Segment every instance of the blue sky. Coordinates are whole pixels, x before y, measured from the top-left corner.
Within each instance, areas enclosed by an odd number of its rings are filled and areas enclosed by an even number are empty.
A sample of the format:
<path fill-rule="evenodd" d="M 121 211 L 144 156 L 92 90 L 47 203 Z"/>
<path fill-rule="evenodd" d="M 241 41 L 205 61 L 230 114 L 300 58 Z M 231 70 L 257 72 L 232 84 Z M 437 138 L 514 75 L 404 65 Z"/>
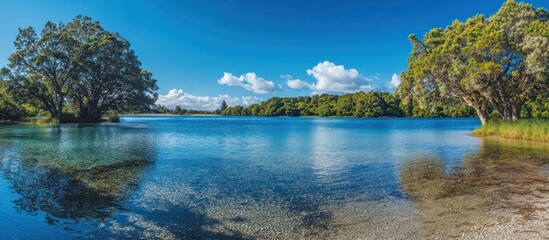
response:
<path fill-rule="evenodd" d="M 463 0 L 457 1 L 423 0 L 346 1 L 338 0 L 279 0 L 275 1 L 257 0 L 210 0 L 156 1 L 128 0 L 106 1 L 101 0 L 33 1 L 0 1 L 0 15 L 2 19 L 0 39 L 0 65 L 6 65 L 8 56 L 14 51 L 13 43 L 19 27 L 32 26 L 40 30 L 47 20 L 67 22 L 79 14 L 90 16 L 108 30 L 119 33 L 131 43 L 145 69 L 150 70 L 158 81 L 160 103 L 168 105 L 181 105 L 186 108 L 205 109 L 214 109 L 223 98 L 231 104 L 246 104 L 277 96 L 298 96 L 324 92 L 341 94 L 359 90 L 368 91 L 372 89 L 391 91 L 398 82 L 397 75 L 406 68 L 408 55 L 411 49 L 407 38 L 410 33 L 422 34 L 434 27 L 444 27 L 456 19 L 463 20 L 478 13 L 492 15 L 501 5 L 504 0 Z M 549 0 L 529 0 L 535 6 L 549 8 Z"/>

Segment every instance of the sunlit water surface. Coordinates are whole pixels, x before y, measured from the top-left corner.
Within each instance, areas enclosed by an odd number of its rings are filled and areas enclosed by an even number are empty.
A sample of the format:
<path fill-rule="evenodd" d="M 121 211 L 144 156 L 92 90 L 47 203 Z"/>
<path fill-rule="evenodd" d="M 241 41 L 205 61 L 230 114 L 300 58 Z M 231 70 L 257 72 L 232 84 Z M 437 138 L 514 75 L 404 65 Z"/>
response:
<path fill-rule="evenodd" d="M 432 200 L 473 195 L 478 196 L 469 205 L 477 211 L 486 206 L 504 205 L 504 200 L 489 198 L 493 192 L 483 192 L 486 183 L 498 182 L 502 188 L 493 190 L 503 194 L 514 189 L 503 182 L 511 175 L 536 173 L 541 182 L 546 180 L 545 173 L 537 171 L 546 164 L 545 146 L 533 151 L 530 146 L 489 142 L 467 135 L 480 124 L 477 119 L 373 119 L 221 117 L 123 117 L 120 124 L 42 126 L 20 125 L 0 125 L 0 232 L 3 239 L 91 238 L 127 238 L 186 239 L 207 238 L 315 238 L 366 237 L 389 227 L 404 234 L 414 234 L 442 226 L 426 226 L 440 216 L 431 206 L 449 206 L 443 202 L 428 202 Z M 533 163 L 522 168 L 511 167 L 500 169 L 502 156 L 512 159 L 524 158 Z"/>

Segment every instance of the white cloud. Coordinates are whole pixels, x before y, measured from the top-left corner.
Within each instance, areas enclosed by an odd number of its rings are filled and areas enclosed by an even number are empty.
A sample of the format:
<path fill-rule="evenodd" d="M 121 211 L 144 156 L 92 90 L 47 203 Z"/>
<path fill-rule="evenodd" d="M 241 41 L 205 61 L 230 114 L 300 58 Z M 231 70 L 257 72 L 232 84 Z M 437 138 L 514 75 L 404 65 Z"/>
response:
<path fill-rule="evenodd" d="M 240 99 L 236 97 L 232 98 L 232 100 L 230 99 L 232 101 L 229 101 L 228 105 L 232 106 L 235 105 L 239 105 L 246 106 L 259 103 L 263 101 L 263 99 L 256 96 L 244 96 L 240 98 Z"/>
<path fill-rule="evenodd" d="M 289 88 L 294 89 L 300 90 L 303 89 L 309 89 L 310 85 L 310 84 L 304 81 L 297 79 L 293 79 L 293 76 L 289 75 L 283 75 L 280 77 L 286 79 L 286 84 Z"/>
<path fill-rule="evenodd" d="M 391 89 L 396 89 L 399 85 L 401 83 L 401 79 L 399 75 L 395 73 L 392 76 L 391 82 L 390 80 L 388 83 L 388 88 Z"/>
<path fill-rule="evenodd" d="M 251 72 L 245 74 L 238 77 L 235 76 L 231 73 L 225 72 L 222 78 L 218 79 L 218 83 L 222 85 L 233 86 L 238 86 L 242 87 L 248 91 L 253 92 L 259 94 L 271 93 L 280 89 L 280 86 L 276 86 L 273 82 L 257 76 L 255 73 Z"/>
<path fill-rule="evenodd" d="M 239 78 L 236 77 L 230 73 L 226 72 L 224 72 L 223 77 L 219 79 L 218 78 L 218 83 L 222 85 L 233 86 L 241 86 L 243 82 L 243 77 Z"/>
<path fill-rule="evenodd" d="M 310 87 L 310 84 L 304 81 L 297 79 L 293 80 L 287 80 L 287 86 L 293 89 L 305 89 Z"/>
<path fill-rule="evenodd" d="M 197 96 L 191 95 L 185 92 L 181 89 L 172 89 L 165 95 L 159 95 L 156 104 L 163 105 L 169 108 L 174 108 L 175 106 L 179 106 L 184 109 L 203 110 L 207 110 L 211 111 L 219 108 L 223 100 L 225 100 L 229 106 L 240 105 L 247 106 L 255 103 L 259 103 L 263 101 L 263 99 L 256 96 L 232 97 L 226 94 L 217 96 Z"/>
<path fill-rule="evenodd" d="M 369 91 L 373 89 L 373 87 L 370 83 L 372 79 L 363 76 L 355 69 L 347 69 L 342 65 L 337 65 L 328 61 L 324 61 L 312 68 L 307 70 L 307 74 L 317 79 L 315 83 L 310 83 L 297 79 L 292 79 L 289 75 L 282 76 L 287 78 L 287 86 L 293 89 L 309 89 L 315 93 L 330 92 L 338 92 L 347 93 L 361 91 Z"/>

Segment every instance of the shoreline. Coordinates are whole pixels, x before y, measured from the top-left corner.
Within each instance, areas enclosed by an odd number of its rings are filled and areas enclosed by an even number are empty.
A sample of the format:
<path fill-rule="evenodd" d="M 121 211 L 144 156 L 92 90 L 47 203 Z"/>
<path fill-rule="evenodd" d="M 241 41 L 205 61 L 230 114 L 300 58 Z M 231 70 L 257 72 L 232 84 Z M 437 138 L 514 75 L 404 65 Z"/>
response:
<path fill-rule="evenodd" d="M 394 117 L 390 116 L 384 117 L 385 116 L 375 117 L 364 117 L 342 116 L 312 116 L 314 115 L 308 116 L 245 116 L 229 115 L 207 114 L 173 114 L 151 113 L 145 113 L 141 114 L 119 114 L 120 117 L 134 116 L 138 117 L 143 116 L 159 116 L 157 117 L 164 116 L 168 117 L 183 116 L 197 116 L 220 117 L 238 117 L 261 118 L 324 118 L 328 119 L 332 118 L 351 119 L 477 119 L 477 117 Z"/>
<path fill-rule="evenodd" d="M 168 117 L 185 116 L 208 116 L 212 117 L 221 116 L 223 115 L 211 114 L 170 114 L 152 113 L 144 113 L 142 114 L 120 114 L 117 116 L 121 117 L 136 116 L 134 117 L 149 116 L 157 116 L 159 117 L 164 116 Z"/>

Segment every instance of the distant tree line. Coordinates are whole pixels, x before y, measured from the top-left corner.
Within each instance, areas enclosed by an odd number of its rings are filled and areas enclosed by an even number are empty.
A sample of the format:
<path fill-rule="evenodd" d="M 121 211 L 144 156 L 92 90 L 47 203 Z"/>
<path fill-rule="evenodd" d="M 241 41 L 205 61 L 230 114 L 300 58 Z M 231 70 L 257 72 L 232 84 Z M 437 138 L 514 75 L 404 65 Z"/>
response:
<path fill-rule="evenodd" d="M 403 103 L 398 96 L 387 92 L 379 92 L 373 91 L 367 93 L 359 92 L 341 95 L 324 94 L 320 95 L 284 98 L 274 97 L 261 103 L 245 106 L 231 106 L 221 110 L 221 114 L 227 116 L 316 116 L 327 117 L 331 116 L 346 117 L 364 117 L 368 118 L 377 117 L 472 117 L 476 116 L 474 109 L 458 102 L 448 103 L 441 103 L 425 108 L 413 102 L 409 102 Z"/>
<path fill-rule="evenodd" d="M 155 105 L 150 111 L 149 113 L 160 114 L 166 114 L 181 115 L 202 114 L 216 114 L 216 111 L 201 110 L 185 109 L 184 109 L 179 106 L 175 106 L 175 108 L 173 109 L 168 108 L 162 105 Z"/>
<path fill-rule="evenodd" d="M 181 115 L 202 114 L 214 114 L 228 116 L 287 116 L 291 117 L 306 116 L 335 117 L 361 117 L 365 118 L 382 117 L 404 117 L 427 118 L 458 117 L 477 117 L 475 109 L 463 103 L 456 99 L 452 99 L 424 105 L 410 98 L 403 102 L 399 95 L 386 92 L 357 92 L 343 95 L 324 94 L 311 96 L 289 97 L 285 98 L 274 97 L 260 103 L 246 106 L 228 106 L 224 100 L 219 108 L 213 111 L 203 110 L 182 109 L 179 105 L 172 109 L 162 105 L 156 105 L 148 113 Z M 549 118 L 549 93 L 526 102 L 522 107 L 522 116 L 526 118 Z M 495 119 L 501 119 L 498 112 L 494 109 L 489 115 Z"/>

